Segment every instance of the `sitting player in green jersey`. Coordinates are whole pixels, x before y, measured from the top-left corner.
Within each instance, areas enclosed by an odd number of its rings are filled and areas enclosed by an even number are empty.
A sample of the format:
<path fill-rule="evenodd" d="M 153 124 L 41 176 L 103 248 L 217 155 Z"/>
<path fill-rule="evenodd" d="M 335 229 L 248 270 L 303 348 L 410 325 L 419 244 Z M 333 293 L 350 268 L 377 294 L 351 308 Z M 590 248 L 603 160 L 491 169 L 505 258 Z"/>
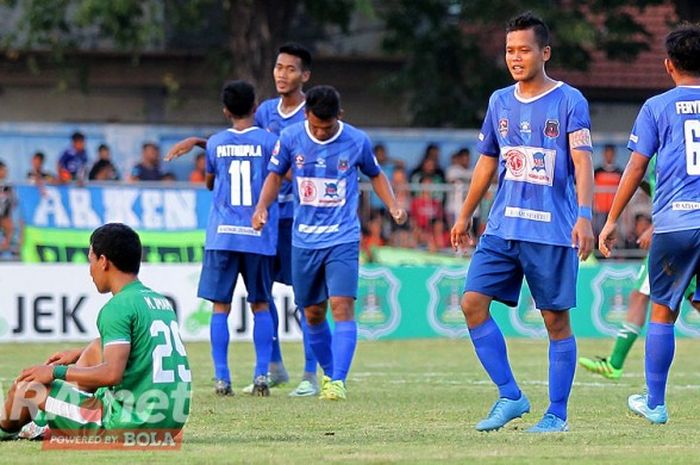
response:
<path fill-rule="evenodd" d="M 98 313 L 97 326 L 100 337 L 83 348 L 53 354 L 46 363 L 24 369 L 9 390 L 0 421 L 0 439 L 12 438 L 38 414 L 45 417 L 52 434 L 99 434 L 117 430 L 122 432 L 165 431 L 176 434 L 183 428 L 189 414 L 191 393 L 191 374 L 185 349 L 180 337 L 175 313 L 168 299 L 143 285 L 137 278 L 142 254 L 141 243 L 138 234 L 126 225 L 111 222 L 95 230 L 90 237 L 89 262 L 92 280 L 100 293 L 112 292 L 113 296 Z"/>

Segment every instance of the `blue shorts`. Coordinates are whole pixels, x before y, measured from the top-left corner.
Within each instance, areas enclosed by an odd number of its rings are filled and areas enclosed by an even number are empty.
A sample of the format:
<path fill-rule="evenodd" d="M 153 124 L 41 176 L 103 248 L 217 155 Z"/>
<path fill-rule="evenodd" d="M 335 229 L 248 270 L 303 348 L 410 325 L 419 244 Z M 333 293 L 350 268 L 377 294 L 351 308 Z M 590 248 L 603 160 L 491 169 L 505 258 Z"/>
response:
<path fill-rule="evenodd" d="M 242 276 L 247 292 L 247 302 L 252 303 L 268 302 L 271 298 L 273 256 L 222 250 L 205 250 L 197 296 L 213 302 L 230 303 L 232 299 L 239 272 Z"/>
<path fill-rule="evenodd" d="M 541 310 L 567 310 L 576 306 L 576 285 L 578 269 L 578 259 L 576 249 L 564 246 L 550 245 L 514 240 L 506 240 L 494 235 L 483 235 L 480 240 L 469 267 L 463 292 L 476 292 L 488 296 L 509 306 L 517 306 L 524 275 L 529 286 L 537 308 Z"/>
<path fill-rule="evenodd" d="M 291 265 L 292 257 L 292 237 L 293 219 L 285 219 L 279 219 L 277 254 L 274 258 L 274 266 L 273 273 L 274 281 L 288 285 L 292 285 L 292 269 Z"/>
<path fill-rule="evenodd" d="M 700 229 L 689 230 L 665 233 L 654 233 L 649 254 L 649 271 L 651 290 L 651 298 L 654 303 L 665 305 L 674 311 L 678 309 L 686 291 L 693 277 L 700 278 Z"/>
<path fill-rule="evenodd" d="M 357 297 L 359 269 L 359 242 L 354 242 L 321 249 L 292 248 L 292 257 L 293 287 L 295 295 L 295 302 L 302 308 L 324 302 L 330 297 Z"/>

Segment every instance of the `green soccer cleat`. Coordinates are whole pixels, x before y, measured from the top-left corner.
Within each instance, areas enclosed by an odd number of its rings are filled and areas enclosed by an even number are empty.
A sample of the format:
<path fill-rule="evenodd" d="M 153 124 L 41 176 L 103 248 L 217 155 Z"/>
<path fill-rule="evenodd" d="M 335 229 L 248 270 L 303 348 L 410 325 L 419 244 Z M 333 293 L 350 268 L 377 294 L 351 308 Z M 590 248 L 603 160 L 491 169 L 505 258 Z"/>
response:
<path fill-rule="evenodd" d="M 623 368 L 614 368 L 606 358 L 598 357 L 594 359 L 584 357 L 580 357 L 578 362 L 582 367 L 591 372 L 612 380 L 617 380 L 621 378 L 623 372 Z"/>
<path fill-rule="evenodd" d="M 344 381 L 339 380 L 334 381 L 330 381 L 326 386 L 321 392 L 320 397 L 321 400 L 346 400 L 347 396 L 347 392 Z"/>
<path fill-rule="evenodd" d="M 289 394 L 290 397 L 304 397 L 315 396 L 319 394 L 320 392 L 318 384 L 312 382 L 308 380 L 302 380 L 298 386 L 291 392 Z"/>

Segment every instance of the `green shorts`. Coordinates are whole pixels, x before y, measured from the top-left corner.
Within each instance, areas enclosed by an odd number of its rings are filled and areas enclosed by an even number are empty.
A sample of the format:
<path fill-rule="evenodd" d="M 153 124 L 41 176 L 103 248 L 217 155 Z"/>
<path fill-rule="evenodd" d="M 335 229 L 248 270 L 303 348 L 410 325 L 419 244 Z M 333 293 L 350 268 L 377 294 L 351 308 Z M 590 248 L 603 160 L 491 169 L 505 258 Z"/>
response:
<path fill-rule="evenodd" d="M 60 380 L 54 380 L 51 385 L 51 389 L 45 403 L 45 412 L 49 427 L 54 430 L 86 431 L 95 432 L 102 429 L 103 419 L 103 412 L 106 408 L 104 402 L 109 401 L 104 397 L 105 388 L 100 388 L 94 394 L 79 389 L 73 384 Z"/>

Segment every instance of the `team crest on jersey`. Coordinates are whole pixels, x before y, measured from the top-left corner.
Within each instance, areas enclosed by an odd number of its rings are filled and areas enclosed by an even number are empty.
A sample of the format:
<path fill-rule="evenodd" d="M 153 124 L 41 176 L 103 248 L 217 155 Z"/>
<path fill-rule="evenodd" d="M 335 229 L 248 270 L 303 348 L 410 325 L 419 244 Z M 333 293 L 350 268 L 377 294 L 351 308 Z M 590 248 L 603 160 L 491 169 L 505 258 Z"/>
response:
<path fill-rule="evenodd" d="M 529 121 L 521 121 L 520 124 L 520 132 L 524 134 L 530 134 L 531 132 L 531 125 Z"/>
<path fill-rule="evenodd" d="M 427 280 L 427 287 L 430 296 L 427 313 L 429 324 L 433 330 L 439 334 L 453 338 L 465 337 L 468 332 L 460 304 L 463 292 L 465 273 L 463 268 L 454 269 L 440 268 Z"/>
<path fill-rule="evenodd" d="M 591 315 L 593 323 L 597 330 L 604 334 L 612 336 L 616 334 L 620 326 L 625 320 L 628 305 L 627 297 L 631 291 L 635 289 L 637 271 L 631 267 L 623 269 L 615 269 L 605 266 L 590 283 L 593 296 Z"/>
<path fill-rule="evenodd" d="M 367 339 L 375 339 L 392 334 L 399 325 L 401 318 L 401 309 L 398 298 L 401 283 L 388 268 L 367 269 L 363 267 L 360 269 L 357 301 L 358 305 L 357 314 L 358 334 Z"/>
<path fill-rule="evenodd" d="M 521 290 L 517 307 L 509 307 L 509 319 L 513 329 L 521 335 L 533 338 L 543 338 L 547 337 L 547 331 L 541 314 L 537 308 L 528 286 L 525 282 Z"/>
<path fill-rule="evenodd" d="M 557 138 L 559 135 L 559 124 L 558 120 L 554 119 L 548 119 L 545 124 L 544 133 L 545 136 L 551 138 Z"/>
<path fill-rule="evenodd" d="M 546 170 L 545 159 L 545 153 L 541 152 L 537 152 L 533 154 L 533 168 L 532 166 L 533 171 L 544 171 Z"/>
<path fill-rule="evenodd" d="M 325 192 L 324 196 L 326 197 L 333 198 L 338 198 L 339 196 L 337 183 L 333 182 L 326 182 L 325 185 Z"/>
<path fill-rule="evenodd" d="M 513 176 L 518 177 L 524 173 L 526 165 L 526 158 L 525 154 L 520 151 L 516 149 L 512 149 L 505 154 L 506 162 L 506 166 L 508 170 Z"/>
<path fill-rule="evenodd" d="M 295 158 L 295 163 L 298 169 L 299 167 L 299 169 L 303 168 L 304 162 L 304 156 L 300 154 L 297 154 Z"/>
<path fill-rule="evenodd" d="M 507 118 L 503 118 L 499 120 L 498 129 L 499 132 L 502 137 L 506 137 L 509 127 L 509 122 Z"/>
<path fill-rule="evenodd" d="M 344 159 L 340 158 L 338 162 L 338 170 L 342 172 L 347 171 L 349 168 L 349 161 L 348 159 Z"/>
<path fill-rule="evenodd" d="M 300 185 L 300 193 L 299 191 L 301 197 L 302 203 L 306 203 L 313 202 L 317 197 L 317 193 L 315 184 L 311 181 L 303 181 Z"/>

